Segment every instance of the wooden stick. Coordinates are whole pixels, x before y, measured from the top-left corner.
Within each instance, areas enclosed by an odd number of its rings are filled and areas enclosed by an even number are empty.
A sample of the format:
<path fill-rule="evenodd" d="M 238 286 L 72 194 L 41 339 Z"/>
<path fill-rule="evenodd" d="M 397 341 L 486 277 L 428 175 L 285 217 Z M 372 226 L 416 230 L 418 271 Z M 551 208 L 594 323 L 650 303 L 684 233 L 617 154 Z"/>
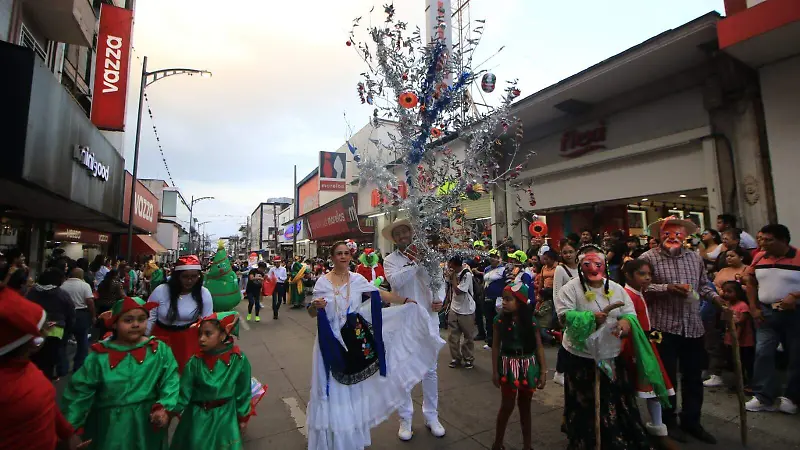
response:
<path fill-rule="evenodd" d="M 736 327 L 733 312 L 729 310 L 726 310 L 722 313 L 727 316 L 728 331 L 731 336 L 733 351 L 733 355 L 735 366 L 736 384 L 738 397 L 739 409 L 740 433 L 741 442 L 743 446 L 747 446 L 747 413 L 745 407 L 745 401 L 743 373 L 742 364 Z"/>
<path fill-rule="evenodd" d="M 600 392 L 601 378 L 600 370 L 595 360 L 595 382 L 594 387 L 595 409 L 595 434 L 596 444 L 595 449 L 600 450 L 601 448 L 601 405 Z"/>

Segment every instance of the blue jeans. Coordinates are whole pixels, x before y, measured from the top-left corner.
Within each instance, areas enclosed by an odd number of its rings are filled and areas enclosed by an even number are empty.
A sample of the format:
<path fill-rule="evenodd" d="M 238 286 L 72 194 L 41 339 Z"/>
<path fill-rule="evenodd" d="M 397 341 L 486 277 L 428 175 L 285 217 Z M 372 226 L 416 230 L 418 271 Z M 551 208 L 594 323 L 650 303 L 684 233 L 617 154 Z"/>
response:
<path fill-rule="evenodd" d="M 247 292 L 248 306 L 248 315 L 252 313 L 255 306 L 255 316 L 259 316 L 261 308 L 260 301 L 260 297 L 261 297 L 260 293 L 252 292 Z"/>
<path fill-rule="evenodd" d="M 89 340 L 88 336 L 93 324 L 92 318 L 88 309 L 80 309 L 76 311 L 75 323 L 73 327 L 73 335 L 76 341 L 76 351 L 73 362 L 73 372 L 77 371 L 83 364 L 88 353 L 89 345 Z"/>
<path fill-rule="evenodd" d="M 756 351 L 752 387 L 755 395 L 761 402 L 771 404 L 780 396 L 781 387 L 780 380 L 776 373 L 776 357 L 777 347 L 782 337 L 784 340 L 784 349 L 789 352 L 789 360 L 787 378 L 787 385 L 784 396 L 796 403 L 800 402 L 800 310 L 786 311 L 773 310 L 769 305 L 761 305 L 764 320 L 756 330 Z"/>

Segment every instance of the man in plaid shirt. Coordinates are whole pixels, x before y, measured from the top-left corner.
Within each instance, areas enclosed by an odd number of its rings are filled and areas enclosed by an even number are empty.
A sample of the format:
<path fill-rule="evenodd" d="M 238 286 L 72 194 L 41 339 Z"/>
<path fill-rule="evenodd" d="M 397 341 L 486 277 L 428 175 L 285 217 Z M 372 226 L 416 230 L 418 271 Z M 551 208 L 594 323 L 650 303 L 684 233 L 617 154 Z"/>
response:
<path fill-rule="evenodd" d="M 686 250 L 683 246 L 684 240 L 698 229 L 693 222 L 672 216 L 650 225 L 652 232 L 658 231 L 661 239 L 661 246 L 648 251 L 639 258 L 650 261 L 654 270 L 652 283 L 645 294 L 650 316 L 651 328 L 661 333 L 661 340 L 657 345 L 665 369 L 672 382 L 676 384 L 679 364 L 681 372 L 680 386 L 682 397 L 680 428 L 677 427 L 676 412 L 676 396 L 670 396 L 670 408 L 664 409 L 663 421 L 668 427 L 670 436 L 678 442 L 687 442 L 684 432 L 706 443 L 714 444 L 717 440 L 700 425 L 703 396 L 702 372 L 707 358 L 703 338 L 705 331 L 700 315 L 699 301 L 700 296 L 719 304 L 720 299 L 708 282 L 703 262 L 699 254 Z"/>

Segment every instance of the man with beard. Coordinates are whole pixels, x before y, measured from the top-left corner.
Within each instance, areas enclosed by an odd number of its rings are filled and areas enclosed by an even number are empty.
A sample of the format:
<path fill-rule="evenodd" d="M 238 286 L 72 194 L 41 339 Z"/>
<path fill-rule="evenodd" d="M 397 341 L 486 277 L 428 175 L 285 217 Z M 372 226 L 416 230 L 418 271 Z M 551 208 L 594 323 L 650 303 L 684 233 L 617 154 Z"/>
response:
<path fill-rule="evenodd" d="M 430 286 L 430 276 L 422 265 L 418 264 L 418 256 L 415 248 L 411 245 L 413 234 L 410 222 L 406 219 L 398 219 L 382 230 L 383 237 L 395 243 L 398 248 L 384 259 L 384 271 L 393 293 L 401 297 L 411 298 L 429 311 L 431 323 L 431 333 L 438 334 L 439 319 L 438 314 L 442 309 L 445 296 L 444 282 L 438 293 L 432 292 Z M 435 437 L 443 437 L 446 431 L 438 419 L 438 380 L 436 364 L 425 375 L 422 381 L 423 401 L 422 410 L 426 426 Z M 398 433 L 399 440 L 409 441 L 413 435 L 412 428 L 413 404 L 410 392 L 406 403 L 399 406 L 400 425 Z M 444 277 L 440 271 L 439 277 Z"/>
<path fill-rule="evenodd" d="M 686 442 L 685 433 L 707 443 L 714 444 L 717 440 L 704 429 L 700 423 L 703 395 L 702 373 L 706 357 L 703 338 L 705 332 L 700 314 L 699 305 L 700 296 L 719 304 L 721 300 L 708 282 L 703 261 L 697 253 L 686 250 L 683 245 L 685 239 L 696 231 L 697 227 L 693 222 L 672 216 L 650 225 L 651 232 L 660 234 L 661 246 L 648 251 L 639 258 L 649 261 L 654 268 L 653 281 L 645 294 L 651 319 L 651 328 L 662 334 L 658 348 L 664 367 L 673 384 L 677 378 L 677 370 L 680 363 L 682 404 L 679 429 L 676 418 L 676 396 L 670 396 L 670 407 L 664 409 L 663 421 L 668 427 L 670 437 L 679 442 Z"/>

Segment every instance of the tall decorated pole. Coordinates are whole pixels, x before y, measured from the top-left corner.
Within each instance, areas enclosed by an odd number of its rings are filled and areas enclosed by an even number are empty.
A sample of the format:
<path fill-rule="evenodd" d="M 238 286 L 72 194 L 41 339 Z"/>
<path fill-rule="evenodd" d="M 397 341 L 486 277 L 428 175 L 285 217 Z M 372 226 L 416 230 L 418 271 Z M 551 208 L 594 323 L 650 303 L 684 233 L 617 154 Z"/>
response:
<path fill-rule="evenodd" d="M 214 256 L 210 265 L 209 270 L 205 277 L 204 286 L 208 289 L 212 296 L 213 300 L 213 310 L 217 312 L 233 310 L 242 300 L 242 294 L 239 288 L 238 280 L 236 275 L 233 271 L 227 252 L 222 241 L 219 240 L 218 249 Z"/>

